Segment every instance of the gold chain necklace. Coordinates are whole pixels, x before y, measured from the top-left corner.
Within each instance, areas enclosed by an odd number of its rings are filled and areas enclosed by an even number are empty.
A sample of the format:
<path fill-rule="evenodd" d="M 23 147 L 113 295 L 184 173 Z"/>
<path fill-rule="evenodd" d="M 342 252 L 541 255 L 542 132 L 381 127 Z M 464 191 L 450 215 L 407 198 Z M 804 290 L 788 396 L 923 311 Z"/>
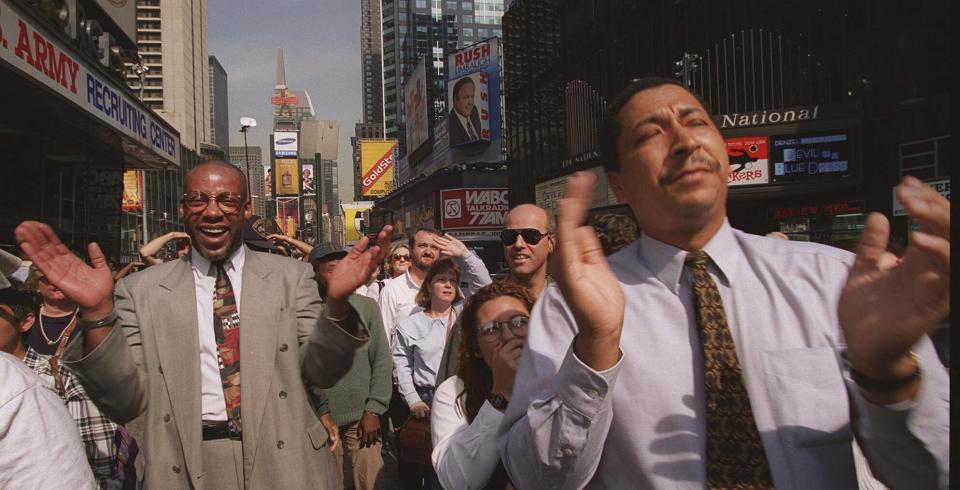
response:
<path fill-rule="evenodd" d="M 53 345 L 59 344 L 63 336 L 67 329 L 66 326 L 60 333 L 60 334 L 56 340 L 51 340 L 47 335 L 43 323 L 43 312 L 41 307 L 41 311 L 39 317 L 39 325 L 42 336 L 48 345 L 52 346 Z M 79 311 L 79 307 L 77 307 L 74 312 L 73 312 L 69 322 L 65 325 L 69 326 L 75 319 Z"/>

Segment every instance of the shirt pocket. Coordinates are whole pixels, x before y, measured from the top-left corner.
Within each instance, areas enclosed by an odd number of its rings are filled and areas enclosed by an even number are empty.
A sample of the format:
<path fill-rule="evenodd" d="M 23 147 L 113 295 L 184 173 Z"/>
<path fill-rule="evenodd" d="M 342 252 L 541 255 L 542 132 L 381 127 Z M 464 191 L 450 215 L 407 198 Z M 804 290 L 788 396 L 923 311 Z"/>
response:
<path fill-rule="evenodd" d="M 780 439 L 793 448 L 813 448 L 851 442 L 849 401 L 837 358 L 837 352 L 832 347 L 819 347 L 763 352 L 763 359 L 766 375 L 766 382 L 770 397 L 771 414 Z"/>

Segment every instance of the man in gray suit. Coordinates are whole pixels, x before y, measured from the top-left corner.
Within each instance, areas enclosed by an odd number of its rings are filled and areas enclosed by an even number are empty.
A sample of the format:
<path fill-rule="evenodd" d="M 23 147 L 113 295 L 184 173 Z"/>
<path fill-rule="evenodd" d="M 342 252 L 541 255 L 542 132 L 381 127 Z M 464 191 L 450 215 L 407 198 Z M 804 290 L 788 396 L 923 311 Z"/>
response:
<path fill-rule="evenodd" d="M 368 331 L 346 300 L 381 261 L 389 241 L 390 227 L 380 233 L 376 247 L 363 238 L 347 255 L 333 273 L 325 304 L 320 300 L 309 264 L 249 250 L 242 245 L 241 223 L 253 213 L 243 175 L 232 165 L 217 161 L 202 163 L 187 174 L 180 209 L 194 248 L 188 256 L 133 274 L 115 285 L 98 245 L 89 245 L 91 268 L 71 254 L 46 224 L 25 221 L 15 231 L 22 248 L 52 283 L 80 305 L 83 331 L 67 348 L 62 361 L 77 373 L 90 395 L 110 418 L 123 423 L 145 414 L 144 450 L 147 488 L 333 488 L 337 483 L 326 444 L 327 434 L 308 404 L 305 383 L 329 388 L 348 370 L 355 351 L 366 344 Z M 241 400 L 240 370 L 243 374 Z"/>

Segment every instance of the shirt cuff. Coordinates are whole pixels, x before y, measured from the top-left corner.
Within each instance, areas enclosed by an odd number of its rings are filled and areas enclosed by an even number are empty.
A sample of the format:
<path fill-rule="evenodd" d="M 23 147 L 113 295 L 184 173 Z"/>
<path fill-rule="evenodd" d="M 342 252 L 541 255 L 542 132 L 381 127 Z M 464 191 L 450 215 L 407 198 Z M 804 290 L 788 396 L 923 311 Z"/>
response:
<path fill-rule="evenodd" d="M 607 400 L 618 376 L 623 359 L 623 354 L 614 366 L 606 370 L 599 372 L 592 369 L 576 357 L 572 342 L 561 365 L 554 382 L 554 389 L 564 405 L 591 419 L 608 404 Z"/>

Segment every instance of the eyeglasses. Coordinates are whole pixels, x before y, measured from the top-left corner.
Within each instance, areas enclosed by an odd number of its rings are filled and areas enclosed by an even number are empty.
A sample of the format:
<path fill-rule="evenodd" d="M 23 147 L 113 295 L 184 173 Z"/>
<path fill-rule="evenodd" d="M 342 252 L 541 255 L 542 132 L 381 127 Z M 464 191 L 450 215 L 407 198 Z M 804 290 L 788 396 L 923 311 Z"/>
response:
<path fill-rule="evenodd" d="M 391 258 L 395 261 L 408 261 L 410 260 L 410 256 L 408 255 L 394 254 Z"/>
<path fill-rule="evenodd" d="M 228 192 L 224 192 L 211 196 L 201 192 L 192 192 L 183 195 L 182 200 L 191 211 L 196 212 L 205 211 L 211 200 L 215 200 L 219 208 L 223 213 L 228 214 L 236 213 L 243 203 L 242 197 L 236 193 Z"/>
<path fill-rule="evenodd" d="M 499 337 L 504 328 L 509 328 L 513 335 L 519 337 L 526 336 L 529 322 L 529 317 L 526 315 L 518 314 L 505 321 L 489 321 L 478 326 L 480 338 L 485 341 L 491 341 Z"/>
<path fill-rule="evenodd" d="M 508 246 L 514 245 L 518 236 L 522 237 L 525 243 L 532 245 L 537 245 L 544 236 L 553 235 L 549 232 L 541 232 L 538 230 L 530 228 L 524 228 L 522 229 L 505 229 L 500 232 L 500 238 L 503 245 Z"/>

